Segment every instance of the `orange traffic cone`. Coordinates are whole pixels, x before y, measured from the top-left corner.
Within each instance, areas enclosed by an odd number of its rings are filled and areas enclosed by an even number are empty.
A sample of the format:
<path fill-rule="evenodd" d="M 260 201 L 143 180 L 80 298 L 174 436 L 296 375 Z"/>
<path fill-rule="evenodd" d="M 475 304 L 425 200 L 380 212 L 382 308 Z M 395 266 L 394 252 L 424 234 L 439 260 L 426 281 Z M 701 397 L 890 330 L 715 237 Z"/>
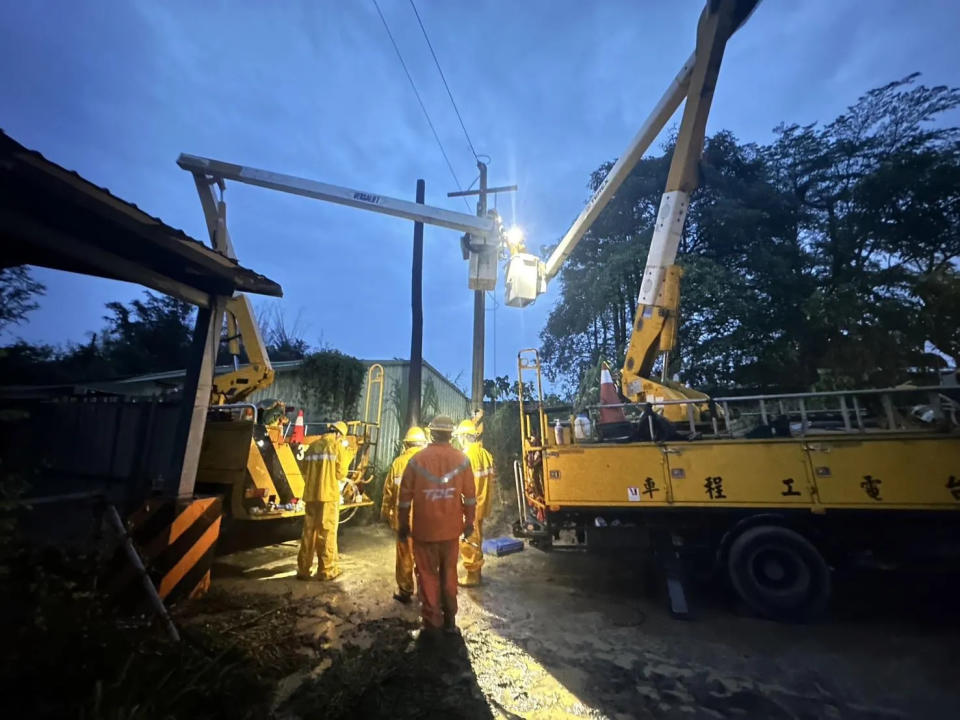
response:
<path fill-rule="evenodd" d="M 303 443 L 305 439 L 304 413 L 302 409 L 298 411 L 298 413 L 289 442 L 295 444 Z"/>
<path fill-rule="evenodd" d="M 626 418 L 622 407 L 608 408 L 601 407 L 604 405 L 617 405 L 622 402 L 614 383 L 608 366 L 604 361 L 601 372 L 599 422 L 602 424 L 626 422 Z"/>

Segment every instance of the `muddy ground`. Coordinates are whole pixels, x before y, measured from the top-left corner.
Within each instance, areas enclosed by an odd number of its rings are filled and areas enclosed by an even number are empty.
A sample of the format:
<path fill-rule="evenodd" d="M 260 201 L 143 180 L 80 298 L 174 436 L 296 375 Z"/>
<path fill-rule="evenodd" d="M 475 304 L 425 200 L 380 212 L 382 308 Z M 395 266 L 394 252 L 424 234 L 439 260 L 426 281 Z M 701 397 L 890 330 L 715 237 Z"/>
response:
<path fill-rule="evenodd" d="M 464 637 L 433 648 L 414 639 L 418 610 L 393 601 L 393 536 L 382 525 L 342 527 L 340 542 L 344 575 L 332 583 L 295 580 L 295 540 L 221 556 L 214 569 L 213 593 L 178 610 L 177 620 L 187 630 L 220 633 L 258 662 L 273 689 L 270 705 L 276 717 L 505 718 L 696 718 L 741 717 L 786 718 L 960 718 L 960 661 L 955 584 L 935 578 L 885 575 L 839 579 L 832 616 L 808 625 L 783 625 L 751 617 L 720 587 L 704 588 L 694 593 L 695 619 L 681 622 L 669 616 L 659 587 L 646 586 L 636 558 L 567 551 L 542 552 L 533 548 L 502 558 L 488 558 L 483 588 L 461 590 L 459 621 Z"/>

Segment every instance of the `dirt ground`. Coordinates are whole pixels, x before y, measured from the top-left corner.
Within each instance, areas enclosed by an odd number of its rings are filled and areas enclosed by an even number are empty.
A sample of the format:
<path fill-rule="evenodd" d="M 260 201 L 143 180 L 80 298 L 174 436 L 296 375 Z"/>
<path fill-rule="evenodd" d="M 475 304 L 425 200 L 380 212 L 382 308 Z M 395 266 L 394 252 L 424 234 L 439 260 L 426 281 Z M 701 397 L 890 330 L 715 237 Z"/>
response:
<path fill-rule="evenodd" d="M 342 577 L 331 583 L 295 580 L 296 542 L 292 540 L 222 556 L 215 565 L 212 595 L 181 608 L 176 619 L 186 628 L 222 629 L 275 671 L 273 710 L 277 717 L 676 718 L 760 717 L 767 718 L 960 718 L 957 590 L 934 579 L 885 575 L 840 580 L 832 616 L 812 625 L 784 625 L 750 617 L 721 589 L 699 590 L 692 596 L 696 618 L 682 622 L 669 616 L 659 588 L 645 587 L 636 558 L 565 551 L 545 553 L 533 548 L 502 558 L 487 558 L 484 587 L 460 591 L 459 623 L 464 636 L 433 648 L 414 639 L 418 616 L 415 604 L 407 608 L 393 600 L 393 537 L 384 526 L 346 526 L 341 529 Z"/>

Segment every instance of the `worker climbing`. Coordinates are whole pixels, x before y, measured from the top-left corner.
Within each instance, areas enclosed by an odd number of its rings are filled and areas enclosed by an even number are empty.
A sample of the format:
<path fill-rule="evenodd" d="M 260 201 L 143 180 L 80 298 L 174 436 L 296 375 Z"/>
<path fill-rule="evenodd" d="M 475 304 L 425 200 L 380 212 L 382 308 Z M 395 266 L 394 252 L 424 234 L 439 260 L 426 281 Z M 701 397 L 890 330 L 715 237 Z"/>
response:
<path fill-rule="evenodd" d="M 460 536 L 468 537 L 473 534 L 477 497 L 469 458 L 450 445 L 454 424 L 451 418 L 441 415 L 434 418 L 428 427 L 431 443 L 409 460 L 402 477 L 398 507 L 398 538 L 402 542 L 412 535 L 414 556 L 423 627 L 428 639 L 442 631 L 452 634 L 459 634 L 456 624 L 457 602 L 457 566 Z M 411 512 L 417 518 L 411 532 Z"/>
<path fill-rule="evenodd" d="M 303 499 L 305 506 L 301 543 L 298 555 L 297 579 L 306 580 L 310 578 L 314 555 L 318 558 L 317 580 L 331 580 L 342 574 L 339 564 L 337 537 L 341 491 L 340 482 L 346 475 L 345 438 L 348 429 L 346 423 L 339 421 L 332 424 L 327 431 L 309 446 L 304 456 L 304 462 L 306 467 Z"/>
<path fill-rule="evenodd" d="M 380 519 L 386 521 L 395 532 L 399 531 L 398 516 L 398 506 L 402 476 L 410 459 L 426 446 L 427 440 L 424 430 L 417 426 L 412 426 L 407 432 L 403 440 L 404 449 L 393 461 L 385 479 Z M 397 591 L 393 598 L 404 604 L 410 603 L 414 589 L 414 569 L 413 546 L 412 539 L 408 537 L 402 540 L 398 538 L 396 546 L 396 573 Z"/>
<path fill-rule="evenodd" d="M 459 424 L 453 435 L 469 460 L 475 481 L 477 503 L 474 530 L 460 545 L 460 552 L 463 562 L 464 574 L 458 578 L 458 584 L 466 587 L 479 585 L 482 581 L 481 571 L 484 563 L 482 548 L 483 536 L 483 520 L 489 513 L 492 494 L 490 490 L 495 473 L 493 456 L 484 448 L 480 439 L 479 429 L 473 420 L 467 419 Z"/>

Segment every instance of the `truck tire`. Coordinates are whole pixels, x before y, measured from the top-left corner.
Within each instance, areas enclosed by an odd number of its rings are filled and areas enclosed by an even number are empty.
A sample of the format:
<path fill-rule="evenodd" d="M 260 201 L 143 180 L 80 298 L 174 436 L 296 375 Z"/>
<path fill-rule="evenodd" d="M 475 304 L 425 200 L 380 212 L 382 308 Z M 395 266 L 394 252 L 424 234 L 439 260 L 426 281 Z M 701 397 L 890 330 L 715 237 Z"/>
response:
<path fill-rule="evenodd" d="M 831 590 L 830 570 L 819 551 L 802 535 L 788 528 L 774 525 L 762 525 L 749 528 L 735 538 L 729 549 L 727 567 L 731 584 L 741 599 L 757 613 L 776 620 L 801 621 L 815 617 L 825 609 Z"/>

